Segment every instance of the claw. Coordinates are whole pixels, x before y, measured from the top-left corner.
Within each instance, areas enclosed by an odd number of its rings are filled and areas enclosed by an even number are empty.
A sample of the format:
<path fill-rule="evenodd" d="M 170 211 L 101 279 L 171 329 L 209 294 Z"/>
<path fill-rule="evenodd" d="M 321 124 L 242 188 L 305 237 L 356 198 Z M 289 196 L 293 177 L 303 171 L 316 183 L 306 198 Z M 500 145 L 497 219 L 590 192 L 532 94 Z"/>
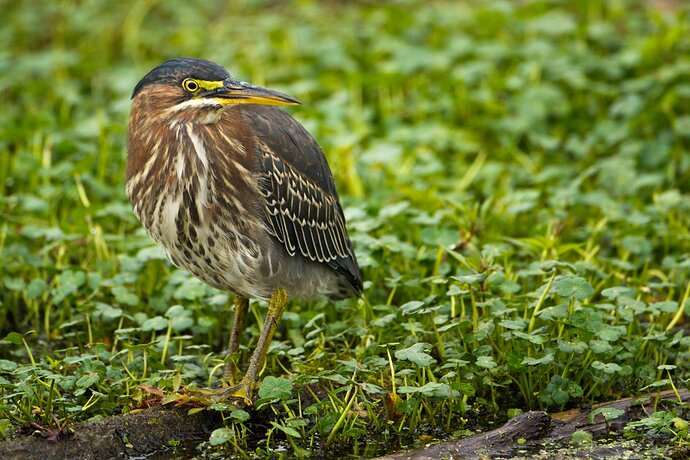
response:
<path fill-rule="evenodd" d="M 252 394 L 252 390 L 247 384 L 241 383 L 240 384 L 226 388 L 227 396 L 230 398 L 237 398 L 243 401 L 246 406 L 252 406 L 253 404 L 251 398 Z"/>
<path fill-rule="evenodd" d="M 246 373 L 239 384 L 215 389 L 200 389 L 196 390 L 184 389 L 174 401 L 179 404 L 185 404 L 199 406 L 210 406 L 217 403 L 231 403 L 237 406 L 253 406 L 252 399 L 260 370 L 264 363 L 267 352 L 278 324 L 285 310 L 288 299 L 287 291 L 283 288 L 277 288 L 269 301 L 269 307 L 257 345 L 251 357 Z M 248 299 L 239 298 L 236 304 L 235 319 L 231 333 L 228 349 L 230 355 L 239 352 L 239 337 L 242 330 L 248 306 Z M 234 383 L 239 373 L 233 356 L 229 356 L 225 366 L 224 377 L 226 382 Z"/>

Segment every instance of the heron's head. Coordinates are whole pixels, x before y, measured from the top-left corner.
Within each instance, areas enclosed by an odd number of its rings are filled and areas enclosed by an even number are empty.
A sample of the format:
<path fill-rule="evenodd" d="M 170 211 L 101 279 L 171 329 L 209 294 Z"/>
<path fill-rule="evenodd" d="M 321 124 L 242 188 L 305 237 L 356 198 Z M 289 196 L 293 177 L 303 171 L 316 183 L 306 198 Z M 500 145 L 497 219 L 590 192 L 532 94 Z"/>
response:
<path fill-rule="evenodd" d="M 132 94 L 133 104 L 133 112 L 138 111 L 138 115 L 164 122 L 186 122 L 211 123 L 216 122 L 224 109 L 237 104 L 286 105 L 298 105 L 299 101 L 283 93 L 234 79 L 224 68 L 214 62 L 197 58 L 179 57 L 167 61 L 150 71 L 136 86 Z"/>

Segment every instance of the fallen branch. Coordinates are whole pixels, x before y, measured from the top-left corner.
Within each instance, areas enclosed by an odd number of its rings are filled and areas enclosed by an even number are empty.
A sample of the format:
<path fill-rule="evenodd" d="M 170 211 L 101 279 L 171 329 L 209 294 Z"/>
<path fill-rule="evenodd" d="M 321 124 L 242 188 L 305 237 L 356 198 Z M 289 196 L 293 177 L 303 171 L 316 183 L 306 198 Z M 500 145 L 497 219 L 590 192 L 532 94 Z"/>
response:
<path fill-rule="evenodd" d="M 584 431 L 596 436 L 620 431 L 630 421 L 637 420 L 655 411 L 655 401 L 666 399 L 679 400 L 674 391 L 665 391 L 658 394 L 652 394 L 639 398 L 626 398 L 619 400 L 595 405 L 588 409 L 576 409 L 551 415 L 541 411 L 526 412 L 515 416 L 500 428 L 455 441 L 443 442 L 413 451 L 386 455 L 375 460 L 428 460 L 442 458 L 465 459 L 487 458 L 500 454 L 504 455 L 523 450 L 536 451 L 545 444 L 568 439 L 575 431 Z M 639 451 L 639 446 L 608 446 L 583 449 L 581 457 L 574 448 L 568 450 L 569 458 L 619 458 L 626 453 L 634 453 Z M 588 421 L 590 413 L 601 408 L 613 408 L 626 411 L 624 415 L 607 424 L 602 415 L 597 415 L 593 424 Z M 690 391 L 681 389 L 679 396 L 684 403 L 690 401 Z M 663 446 L 666 450 L 670 450 L 671 446 Z"/>
<path fill-rule="evenodd" d="M 586 410 L 582 409 L 575 409 L 551 415 L 556 422 L 548 440 L 560 440 L 570 437 L 575 431 L 580 430 L 588 432 L 595 436 L 621 431 L 628 422 L 638 420 L 656 411 L 656 402 L 662 400 L 671 400 L 678 401 L 678 395 L 681 402 L 690 402 L 690 390 L 680 389 L 677 397 L 675 392 L 671 390 L 661 392 L 657 394 L 650 394 L 639 397 L 624 398 L 619 400 L 597 404 L 592 406 Z M 624 415 L 606 424 L 603 416 L 598 415 L 592 425 L 588 420 L 590 413 L 601 408 L 619 409 L 625 411 Z"/>
<path fill-rule="evenodd" d="M 189 416 L 187 408 L 158 405 L 137 413 L 111 417 L 93 422 L 85 422 L 74 425 L 72 434 L 51 432 L 44 436 L 27 436 L 0 443 L 0 459 L 38 459 L 47 460 L 61 458 L 104 459 L 117 458 L 143 457 L 156 453 L 174 452 L 175 445 L 192 446 L 207 439 L 213 430 L 223 425 L 221 415 L 215 411 L 202 411 Z M 578 429 L 597 435 L 618 431 L 629 421 L 636 420 L 654 411 L 654 402 L 663 399 L 677 400 L 675 393 L 668 391 L 655 395 L 648 395 L 643 398 L 627 398 L 593 406 L 587 410 L 576 409 L 552 415 L 540 411 L 523 413 L 513 418 L 500 428 L 459 440 L 435 444 L 416 451 L 386 455 L 378 460 L 421 460 L 441 458 L 471 459 L 509 453 L 525 449 L 533 451 L 545 443 L 569 438 Z M 590 412 L 603 407 L 625 410 L 625 415 L 607 425 L 599 415 L 593 424 L 588 422 Z M 582 458 L 620 456 L 625 452 L 619 448 L 605 447 L 603 451 L 587 450 Z M 690 402 L 690 392 L 682 389 L 679 394 L 682 401 Z M 568 454 L 573 458 L 575 450 L 569 449 Z"/>

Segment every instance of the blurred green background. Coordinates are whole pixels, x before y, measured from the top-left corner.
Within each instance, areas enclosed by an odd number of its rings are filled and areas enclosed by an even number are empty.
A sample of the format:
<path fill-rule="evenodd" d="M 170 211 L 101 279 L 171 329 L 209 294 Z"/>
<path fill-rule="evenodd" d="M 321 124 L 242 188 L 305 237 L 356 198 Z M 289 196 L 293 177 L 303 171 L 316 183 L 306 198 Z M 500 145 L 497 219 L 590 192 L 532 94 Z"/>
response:
<path fill-rule="evenodd" d="M 304 102 L 288 111 L 316 137 L 331 164 L 366 281 L 365 301 L 346 301 L 323 310 L 324 303 L 292 303 L 273 347 L 266 374 L 289 378 L 293 384 L 325 380 L 334 394 L 348 386 L 354 369 L 364 415 L 337 426 L 346 452 L 362 452 L 358 440 L 376 417 L 400 421 L 396 433 L 422 427 L 442 437 L 465 427 L 474 403 L 503 418 L 508 408 L 562 408 L 667 384 L 667 378 L 688 378 L 688 335 L 684 326 L 690 255 L 690 21 L 684 1 L 598 0 L 326 2 L 308 1 L 90 1 L 2 1 L 0 33 L 0 337 L 1 428 L 8 433 L 35 417 L 50 425 L 50 411 L 67 421 L 119 413 L 137 406 L 133 389 L 141 382 L 169 390 L 177 385 L 213 381 L 227 334 L 228 295 L 209 288 L 167 264 L 137 223 L 124 194 L 124 145 L 131 89 L 146 72 L 171 56 L 196 56 L 216 61 L 240 79 L 283 91 Z M 330 436 L 345 402 L 315 409 L 301 439 Z M 402 387 L 405 405 L 386 415 L 380 397 Z M 32 415 L 32 407 L 47 405 L 46 381 L 61 388 L 47 410 Z M 250 326 L 247 337 L 256 337 L 257 325 Z"/>

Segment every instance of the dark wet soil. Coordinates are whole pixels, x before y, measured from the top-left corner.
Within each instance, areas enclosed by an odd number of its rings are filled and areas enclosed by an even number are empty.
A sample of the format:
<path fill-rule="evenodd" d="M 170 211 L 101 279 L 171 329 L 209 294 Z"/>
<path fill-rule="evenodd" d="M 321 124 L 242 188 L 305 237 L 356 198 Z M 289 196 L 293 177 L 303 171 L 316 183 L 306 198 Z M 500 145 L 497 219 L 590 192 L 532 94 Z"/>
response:
<path fill-rule="evenodd" d="M 678 393 L 667 391 L 640 398 L 628 398 L 552 415 L 538 411 L 519 414 L 501 427 L 459 440 L 437 443 L 409 451 L 386 455 L 380 460 L 421 460 L 441 458 L 469 459 L 510 458 L 564 459 L 597 458 L 624 458 L 635 459 L 668 458 L 676 460 L 690 459 L 690 448 L 673 446 L 666 440 L 631 441 L 620 437 L 619 433 L 626 424 L 667 405 L 664 401 L 690 401 L 690 391 L 682 390 Z M 191 458 L 202 454 L 195 449 L 201 442 L 206 441 L 213 430 L 224 425 L 220 413 L 215 411 L 203 411 L 190 415 L 187 407 L 156 406 L 133 414 L 109 417 L 101 420 L 76 424 L 67 432 L 41 432 L 0 443 L 0 459 L 99 459 L 144 458 L 150 459 Z M 587 419 L 590 411 L 600 407 L 619 408 L 625 412 L 618 420 L 606 423 L 598 415 L 593 424 Z M 576 430 L 587 431 L 597 440 L 592 444 L 575 446 L 570 444 L 571 436 Z M 252 418 L 249 424 L 257 431 L 268 424 L 270 413 L 252 411 Z M 314 456 L 336 458 L 325 452 L 312 452 Z"/>
<path fill-rule="evenodd" d="M 71 433 L 59 433 L 56 439 L 51 439 L 48 433 L 37 433 L 0 444 L 0 459 L 38 459 L 42 460 L 61 459 L 108 459 L 131 458 L 171 458 L 179 456 L 175 446 L 194 446 L 200 442 L 208 439 L 211 432 L 222 425 L 222 419 L 217 411 L 205 411 L 189 416 L 187 408 L 169 408 L 161 406 L 155 406 L 139 413 L 109 417 L 99 421 L 76 424 Z"/>

